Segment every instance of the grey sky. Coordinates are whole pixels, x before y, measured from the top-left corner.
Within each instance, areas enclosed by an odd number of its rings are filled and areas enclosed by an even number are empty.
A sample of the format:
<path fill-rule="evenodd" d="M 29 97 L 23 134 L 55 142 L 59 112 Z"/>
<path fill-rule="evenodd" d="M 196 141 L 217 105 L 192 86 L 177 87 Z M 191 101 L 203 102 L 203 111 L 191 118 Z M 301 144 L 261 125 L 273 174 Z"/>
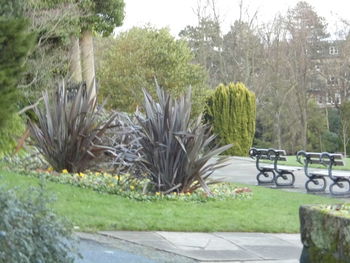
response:
<path fill-rule="evenodd" d="M 187 25 L 195 25 L 197 21 L 194 11 L 199 1 L 205 2 L 205 0 L 124 0 L 126 4 L 126 15 L 123 26 L 116 31 L 124 31 L 134 26 L 141 26 L 148 23 L 158 28 L 163 27 L 169 27 L 173 35 L 177 35 L 179 31 Z M 277 12 L 285 13 L 289 7 L 294 7 L 299 0 L 244 0 L 244 5 L 249 11 L 248 13 L 251 17 L 256 10 L 258 13 L 258 20 L 264 22 L 271 20 Z M 350 20 L 350 0 L 334 0 L 330 1 L 324 0 L 307 0 L 316 10 L 319 15 L 325 17 L 330 26 L 330 30 L 334 31 L 336 19 L 339 17 Z M 217 8 L 220 17 L 223 23 L 223 31 L 227 31 L 229 27 L 239 16 L 239 4 L 240 0 L 216 0 Z"/>

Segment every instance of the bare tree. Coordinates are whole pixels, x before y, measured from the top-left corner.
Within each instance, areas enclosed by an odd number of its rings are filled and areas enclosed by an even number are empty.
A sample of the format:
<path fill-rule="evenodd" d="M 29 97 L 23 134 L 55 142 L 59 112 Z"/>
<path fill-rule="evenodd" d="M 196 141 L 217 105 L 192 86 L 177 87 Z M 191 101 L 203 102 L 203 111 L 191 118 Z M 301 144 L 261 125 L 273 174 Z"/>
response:
<path fill-rule="evenodd" d="M 310 55 L 316 44 L 321 40 L 328 36 L 325 31 L 326 29 L 324 18 L 320 17 L 308 3 L 304 2 L 300 2 L 293 8 L 288 10 L 285 25 L 288 32 L 288 50 L 290 61 L 289 65 L 290 72 L 294 82 L 296 83 L 295 90 L 295 95 L 297 99 L 296 107 L 300 118 L 301 144 L 305 150 L 307 146 L 308 114 L 308 101 L 310 97 L 308 90 L 312 64 Z"/>

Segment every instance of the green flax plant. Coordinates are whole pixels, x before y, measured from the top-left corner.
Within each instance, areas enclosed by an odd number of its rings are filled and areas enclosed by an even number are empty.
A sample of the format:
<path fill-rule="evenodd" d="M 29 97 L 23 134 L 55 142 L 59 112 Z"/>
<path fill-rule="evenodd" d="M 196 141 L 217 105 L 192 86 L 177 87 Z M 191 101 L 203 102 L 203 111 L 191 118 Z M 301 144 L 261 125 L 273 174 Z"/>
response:
<path fill-rule="evenodd" d="M 113 149 L 102 144 L 101 136 L 112 126 L 115 115 L 111 116 L 106 120 L 102 120 L 100 116 L 102 108 L 97 106 L 96 98 L 91 98 L 90 92 L 86 92 L 85 88 L 81 85 L 76 91 L 76 93 L 69 92 L 63 82 L 54 93 L 50 94 L 46 90 L 43 94 L 44 107 L 35 107 L 35 113 L 38 121 L 29 123 L 31 137 L 35 145 L 54 170 L 59 171 L 66 169 L 70 172 L 80 172 L 89 168 L 94 164 L 93 159 L 102 153 Z"/>
<path fill-rule="evenodd" d="M 146 90 L 143 90 L 144 98 L 143 108 L 144 114 L 137 112 L 136 118 L 140 127 L 137 132 L 139 142 L 142 147 L 143 163 L 154 187 L 154 191 L 161 192 L 165 194 L 173 192 L 184 193 L 192 192 L 201 187 L 210 195 L 208 184 L 215 182 L 207 180 L 215 169 L 225 166 L 226 158 L 222 157 L 215 160 L 211 159 L 229 148 L 233 145 L 226 145 L 219 148 L 213 143 L 215 136 L 210 135 L 210 132 L 207 126 L 202 124 L 200 115 L 195 121 L 190 119 L 191 109 L 191 91 L 178 99 L 173 98 L 157 85 L 158 102 L 157 103 Z"/>

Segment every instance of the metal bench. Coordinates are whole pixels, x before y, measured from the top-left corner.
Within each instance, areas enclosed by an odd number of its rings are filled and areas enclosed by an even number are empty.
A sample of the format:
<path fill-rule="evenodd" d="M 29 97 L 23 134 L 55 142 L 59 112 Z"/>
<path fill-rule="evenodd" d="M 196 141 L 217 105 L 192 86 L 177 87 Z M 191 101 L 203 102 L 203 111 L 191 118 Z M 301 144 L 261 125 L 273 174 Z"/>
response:
<path fill-rule="evenodd" d="M 257 175 L 257 180 L 259 185 L 268 184 L 274 184 L 279 187 L 289 187 L 294 186 L 295 178 L 294 172 L 297 170 L 301 170 L 301 168 L 289 166 L 279 165 L 279 161 L 287 161 L 286 154 L 285 150 L 271 149 L 266 149 L 250 148 L 249 153 L 250 157 L 256 160 L 256 167 L 259 172 Z M 261 160 L 269 160 L 273 162 L 269 164 L 261 163 Z"/>
<path fill-rule="evenodd" d="M 344 171 L 333 170 L 333 166 L 344 166 L 343 156 L 341 154 L 337 154 L 325 152 L 321 153 L 300 151 L 297 154 L 297 158 L 298 162 L 304 165 L 304 170 L 305 174 L 308 178 L 305 184 L 305 187 L 308 192 L 324 192 L 327 186 L 326 178 L 328 177 L 332 182 L 329 187 L 330 193 L 335 196 L 342 196 L 350 194 L 350 172 Z M 315 164 L 321 164 L 326 168 L 322 169 L 311 168 L 313 167 L 309 166 Z"/>

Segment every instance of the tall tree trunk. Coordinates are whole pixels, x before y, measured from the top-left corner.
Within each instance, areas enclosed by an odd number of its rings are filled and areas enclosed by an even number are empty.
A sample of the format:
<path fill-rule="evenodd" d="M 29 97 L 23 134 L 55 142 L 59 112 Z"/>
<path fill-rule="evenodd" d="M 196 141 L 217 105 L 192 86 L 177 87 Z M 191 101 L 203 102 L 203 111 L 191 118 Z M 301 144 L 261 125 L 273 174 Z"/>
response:
<path fill-rule="evenodd" d="M 79 39 L 75 36 L 71 36 L 71 41 L 70 60 L 69 67 L 70 77 L 72 82 L 76 84 L 81 83 L 82 81 L 82 70 L 81 65 L 80 50 Z"/>
<path fill-rule="evenodd" d="M 302 109 L 301 114 L 301 141 L 303 149 L 307 150 L 307 136 L 308 124 L 307 115 L 307 111 L 306 109 Z"/>
<path fill-rule="evenodd" d="M 82 77 L 84 82 L 86 83 L 88 92 L 88 94 L 91 88 L 91 95 L 90 99 L 96 98 L 97 93 L 96 95 L 95 74 L 94 52 L 93 43 L 93 41 L 92 32 L 88 30 L 85 30 L 82 34 L 81 38 L 80 39 L 81 57 L 82 61 Z"/>
<path fill-rule="evenodd" d="M 278 149 L 282 149 L 282 136 L 281 121 L 281 117 L 280 119 L 281 113 L 279 108 L 277 112 L 276 110 L 276 131 L 277 139 L 276 137 L 278 148 Z"/>
<path fill-rule="evenodd" d="M 344 156 L 346 159 L 347 153 L 347 142 L 346 144 L 347 138 L 346 131 L 343 127 L 342 133 L 344 134 L 342 134 L 343 138 L 343 148 Z"/>
<path fill-rule="evenodd" d="M 329 115 L 327 106 L 325 106 L 326 120 L 327 131 L 329 132 L 330 131 L 329 122 Z"/>

